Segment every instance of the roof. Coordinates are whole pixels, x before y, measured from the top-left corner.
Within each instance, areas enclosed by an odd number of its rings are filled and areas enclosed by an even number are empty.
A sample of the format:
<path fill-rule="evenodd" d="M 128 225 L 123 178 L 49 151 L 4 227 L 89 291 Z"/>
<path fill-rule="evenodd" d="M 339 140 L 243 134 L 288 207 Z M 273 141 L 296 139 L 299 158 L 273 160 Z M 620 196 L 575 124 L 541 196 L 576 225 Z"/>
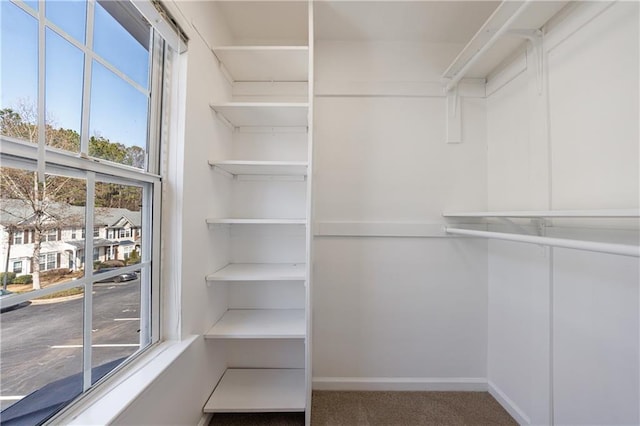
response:
<path fill-rule="evenodd" d="M 33 217 L 33 210 L 29 203 L 25 201 L 17 199 L 0 199 L 0 225 L 4 226 L 25 224 L 29 219 Z M 96 227 L 113 227 L 124 219 L 127 222 L 133 227 L 141 227 L 141 211 L 133 211 L 123 208 L 116 208 L 96 207 L 94 222 Z M 50 203 L 46 213 L 55 218 L 66 217 L 73 218 L 74 221 L 83 222 L 85 211 L 85 206 L 75 206 L 64 203 Z M 69 223 L 69 227 L 79 227 L 80 224 Z"/>
<path fill-rule="evenodd" d="M 101 238 L 93 238 L 93 244 L 94 248 L 96 247 L 113 246 L 117 246 L 120 244 L 118 241 L 114 241 Z M 85 239 L 82 240 L 78 240 L 64 241 L 65 243 L 73 246 L 79 249 L 85 249 Z"/>

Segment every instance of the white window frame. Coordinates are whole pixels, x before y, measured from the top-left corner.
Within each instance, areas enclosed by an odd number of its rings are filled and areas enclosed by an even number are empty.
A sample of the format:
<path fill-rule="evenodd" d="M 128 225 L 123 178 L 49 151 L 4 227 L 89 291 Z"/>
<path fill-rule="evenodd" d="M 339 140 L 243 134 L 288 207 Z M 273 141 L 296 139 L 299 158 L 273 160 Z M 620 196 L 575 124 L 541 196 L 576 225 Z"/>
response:
<path fill-rule="evenodd" d="M 22 260 L 13 260 L 12 263 L 12 271 L 17 274 L 22 273 L 23 269 L 23 264 Z M 19 267 L 19 271 L 16 271 L 16 265 L 20 265 Z"/>
<path fill-rule="evenodd" d="M 41 253 L 39 261 L 40 267 L 40 271 L 48 271 L 53 269 L 57 269 L 58 265 L 57 264 L 57 252 L 49 252 L 47 253 Z M 53 264 L 53 267 L 49 267 L 50 264 Z"/>
<path fill-rule="evenodd" d="M 48 229 L 43 235 L 43 241 L 50 242 L 57 241 L 58 239 L 58 230 L 56 229 Z"/>
<path fill-rule="evenodd" d="M 19 245 L 23 244 L 23 239 L 24 235 L 23 231 L 15 231 L 13 235 L 13 240 L 12 244 L 15 245 Z"/>
<path fill-rule="evenodd" d="M 130 360 L 160 341 L 160 238 L 161 180 L 159 173 L 160 140 L 162 119 L 160 102 L 162 102 L 164 42 L 152 28 L 149 52 L 150 76 L 148 89 L 144 89 L 91 50 L 93 31 L 93 12 L 96 0 L 87 0 L 86 44 L 80 43 L 46 18 L 44 0 L 40 0 L 39 10 L 35 11 L 21 1 L 11 0 L 11 4 L 18 7 L 36 19 L 39 27 L 38 56 L 38 123 L 39 132 L 37 145 L 15 138 L 0 135 L 2 166 L 38 172 L 42 178 L 44 173 L 85 179 L 87 184 L 85 225 L 82 229 L 82 237 L 85 241 L 83 252 L 86 261 L 86 253 L 93 253 L 93 238 L 85 238 L 85 235 L 93 235 L 95 208 L 94 204 L 95 182 L 104 182 L 141 187 L 143 196 L 141 216 L 143 224 L 141 258 L 140 263 L 100 274 L 100 280 L 128 272 L 140 271 L 141 300 L 140 309 L 140 349 Z M 91 69 L 94 60 L 149 97 L 150 101 L 145 170 L 88 157 Z M 85 53 L 80 153 L 62 151 L 45 145 L 44 131 L 45 109 L 44 99 L 45 87 L 45 42 L 44 37 L 46 27 Z M 85 263 L 85 273 L 83 277 L 30 292 L 11 296 L 0 301 L 0 306 L 27 301 L 71 288 L 84 287 L 84 299 L 83 392 L 95 386 L 91 384 L 91 320 L 93 316 L 92 291 L 88 291 L 96 280 L 91 264 Z M 112 373 L 108 373 L 100 382 L 108 380 Z M 57 251 L 54 255 L 57 263 Z"/>

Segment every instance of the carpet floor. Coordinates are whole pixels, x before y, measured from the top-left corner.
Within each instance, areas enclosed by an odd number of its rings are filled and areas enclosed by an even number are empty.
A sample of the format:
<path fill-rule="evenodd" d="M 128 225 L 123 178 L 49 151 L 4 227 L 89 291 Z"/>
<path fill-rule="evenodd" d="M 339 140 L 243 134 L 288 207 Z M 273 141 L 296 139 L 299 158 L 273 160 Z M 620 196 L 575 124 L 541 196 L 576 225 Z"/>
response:
<path fill-rule="evenodd" d="M 313 391 L 311 425 L 326 426 L 435 426 L 474 425 L 509 426 L 517 424 L 503 408 L 486 392 L 351 392 Z M 212 418 L 210 425 L 215 426 L 227 425 L 232 426 L 260 425 L 277 426 L 295 426 L 304 425 L 304 413 L 252 413 L 250 414 L 215 414 Z"/>

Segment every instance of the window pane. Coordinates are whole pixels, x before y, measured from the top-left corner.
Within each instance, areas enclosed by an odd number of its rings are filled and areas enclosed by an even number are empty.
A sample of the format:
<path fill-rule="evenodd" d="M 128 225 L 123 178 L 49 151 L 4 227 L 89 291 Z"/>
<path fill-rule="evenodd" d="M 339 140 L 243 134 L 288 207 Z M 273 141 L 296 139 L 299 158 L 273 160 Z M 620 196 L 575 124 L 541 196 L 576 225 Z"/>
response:
<path fill-rule="evenodd" d="M 142 199 L 142 187 L 101 182 L 96 182 L 95 191 L 95 225 L 100 228 L 100 236 L 94 239 L 94 246 L 99 249 L 98 258 L 94 270 L 104 270 L 111 271 L 115 268 L 139 263 L 141 259 L 142 233 L 142 219 L 141 215 Z"/>
<path fill-rule="evenodd" d="M 93 347 L 92 356 L 92 364 L 94 368 L 110 363 L 112 369 L 131 355 L 138 351 L 140 347 L 140 282 L 139 273 L 131 272 L 126 274 L 122 274 L 102 282 L 96 282 L 93 286 L 93 300 L 92 343 Z"/>
<path fill-rule="evenodd" d="M 147 143 L 148 97 L 140 92 L 98 63 L 94 60 L 92 73 L 91 106 L 89 155 L 100 158 L 144 169 Z"/>
<path fill-rule="evenodd" d="M 86 17 L 86 1 L 80 0 L 47 0 L 45 4 L 45 14 L 48 19 L 78 41 L 84 44 L 85 39 Z"/>
<path fill-rule="evenodd" d="M 0 223 L 1 227 L 0 244 L 0 258 L 22 263 L 21 272 L 8 287 L 8 291 L 25 292 L 73 280 L 83 276 L 83 266 L 79 260 L 83 254 L 85 242 L 71 239 L 72 229 L 84 226 L 85 212 L 86 182 L 81 179 L 50 175 L 45 175 L 45 184 L 37 184 L 35 172 L 0 166 Z M 34 205 L 40 205 L 42 214 L 37 214 Z M 13 244 L 8 244 L 10 232 L 14 235 Z"/>
<path fill-rule="evenodd" d="M 39 2 L 36 0 L 24 0 L 25 3 L 29 6 L 35 10 L 38 10 L 39 6 Z"/>
<path fill-rule="evenodd" d="M 94 34 L 93 47 L 95 52 L 144 88 L 148 88 L 149 70 L 149 49 L 150 31 L 149 27 L 137 11 L 128 5 L 110 1 L 104 1 L 96 4 L 94 22 Z"/>
<path fill-rule="evenodd" d="M 34 398 L 20 400 L 31 393 L 49 385 L 43 391 L 55 399 L 60 397 L 60 401 L 70 400 L 82 392 L 83 344 L 83 287 L 77 287 L 17 305 L 2 313 L 0 325 L 2 333 L 2 344 L 0 348 L 0 369 L 2 373 L 2 380 L 0 384 L 0 395 L 16 397 L 9 400 L 0 400 L 2 407 L 2 422 L 10 423 L 12 418 L 16 418 L 19 410 L 35 411 Z M 54 411 L 60 408 L 51 404 Z"/>
<path fill-rule="evenodd" d="M 54 147 L 78 153 L 80 149 L 80 139 L 83 81 L 84 57 L 83 52 L 51 30 L 46 29 L 46 94 L 47 144 Z"/>
<path fill-rule="evenodd" d="M 141 286 L 140 271 L 118 273 L 119 268 L 139 263 L 141 259 L 142 216 L 141 211 L 143 191 L 141 187 L 101 182 L 96 182 L 95 191 L 95 225 L 100 228 L 101 235 L 94 239 L 96 262 L 94 262 L 96 281 L 93 287 L 93 322 L 92 327 L 95 331 L 93 335 L 93 342 L 95 349 L 92 354 L 94 367 L 111 362 L 117 364 L 140 349 L 140 345 L 141 313 Z"/>
<path fill-rule="evenodd" d="M 0 133 L 32 142 L 37 142 L 37 98 L 38 76 L 38 25 L 35 19 L 8 1 L 0 1 L 1 20 L 0 31 L 0 72 L 2 76 L 0 84 Z"/>

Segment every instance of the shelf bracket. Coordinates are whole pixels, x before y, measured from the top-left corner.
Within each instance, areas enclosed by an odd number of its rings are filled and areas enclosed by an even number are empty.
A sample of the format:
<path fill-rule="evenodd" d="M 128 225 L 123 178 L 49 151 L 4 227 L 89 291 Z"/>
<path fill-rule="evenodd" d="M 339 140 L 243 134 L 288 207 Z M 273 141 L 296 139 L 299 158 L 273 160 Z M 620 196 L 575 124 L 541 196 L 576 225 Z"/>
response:
<path fill-rule="evenodd" d="M 446 115 L 447 119 L 447 143 L 451 144 L 456 143 L 462 143 L 462 115 L 459 90 L 457 85 L 446 93 L 446 105 L 447 111 Z"/>
<path fill-rule="evenodd" d="M 236 179 L 236 175 L 233 174 L 215 165 L 211 165 L 211 166 L 213 169 L 215 171 L 219 173 L 228 178 L 232 179 Z"/>
<path fill-rule="evenodd" d="M 534 54 L 536 77 L 538 90 L 538 94 L 541 95 L 543 90 L 544 57 L 543 46 L 543 32 L 537 28 L 533 30 L 510 30 L 507 34 L 526 39 L 531 45 Z"/>

